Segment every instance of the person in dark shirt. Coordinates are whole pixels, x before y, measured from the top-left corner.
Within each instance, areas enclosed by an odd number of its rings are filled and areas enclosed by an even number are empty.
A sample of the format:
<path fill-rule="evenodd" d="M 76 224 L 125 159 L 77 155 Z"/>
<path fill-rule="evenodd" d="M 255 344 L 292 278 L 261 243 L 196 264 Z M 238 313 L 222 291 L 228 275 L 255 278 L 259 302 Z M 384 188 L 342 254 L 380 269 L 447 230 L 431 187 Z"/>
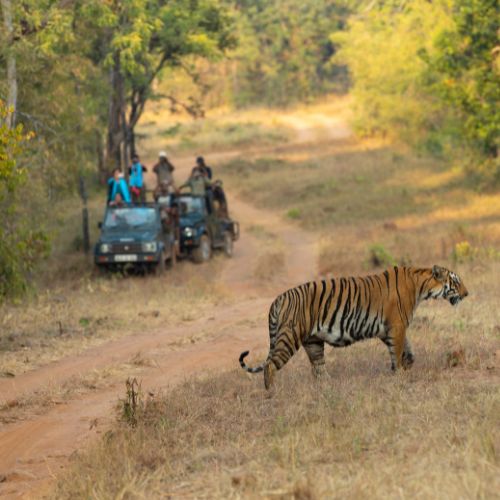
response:
<path fill-rule="evenodd" d="M 193 171 L 192 174 L 196 169 L 200 170 L 205 177 L 209 180 L 213 179 L 212 178 L 212 169 L 210 166 L 206 165 L 204 158 L 202 156 L 198 156 L 196 160 L 196 165 L 197 166 L 193 167 Z"/>
<path fill-rule="evenodd" d="M 227 202 L 226 196 L 222 186 L 223 184 L 221 180 L 216 180 L 213 185 L 212 189 L 214 202 L 216 205 L 216 209 L 217 213 L 220 218 L 229 218 Z"/>

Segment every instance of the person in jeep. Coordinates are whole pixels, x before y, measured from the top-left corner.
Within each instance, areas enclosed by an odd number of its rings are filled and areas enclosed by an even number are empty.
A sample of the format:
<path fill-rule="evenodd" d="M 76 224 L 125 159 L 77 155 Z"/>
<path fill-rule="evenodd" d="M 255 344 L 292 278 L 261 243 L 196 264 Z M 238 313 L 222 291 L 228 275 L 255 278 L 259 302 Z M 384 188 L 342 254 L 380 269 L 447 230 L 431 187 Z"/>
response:
<path fill-rule="evenodd" d="M 145 202 L 145 196 L 144 173 L 147 172 L 147 168 L 140 163 L 139 155 L 135 153 L 132 156 L 132 164 L 129 168 L 129 184 L 133 199 L 134 202 Z"/>
<path fill-rule="evenodd" d="M 192 170 L 192 176 L 195 171 L 196 170 L 200 170 L 205 177 L 209 180 L 213 179 L 212 178 L 212 168 L 205 163 L 204 157 L 200 156 L 198 156 L 196 160 L 196 165 Z"/>
<path fill-rule="evenodd" d="M 215 207 L 216 212 L 218 217 L 229 219 L 227 200 L 223 189 L 223 185 L 222 181 L 218 179 L 214 183 L 212 190 L 213 194 L 213 199 Z"/>
<path fill-rule="evenodd" d="M 121 172 L 120 168 L 114 168 L 112 176 L 108 181 L 108 191 L 107 202 L 109 206 L 113 206 L 120 205 L 124 203 L 130 203 L 131 201 L 130 195 L 127 184 Z"/>
<path fill-rule="evenodd" d="M 173 172 L 175 168 L 169 160 L 165 151 L 161 151 L 159 154 L 159 159 L 157 163 L 153 167 L 153 171 L 157 177 L 157 188 L 161 184 L 165 182 L 171 185 L 175 188 L 175 185 L 173 176 Z"/>
<path fill-rule="evenodd" d="M 207 189 L 211 187 L 211 184 L 207 177 L 204 174 L 201 169 L 195 167 L 192 172 L 190 178 L 183 184 L 179 188 L 180 190 L 187 187 L 191 189 L 191 194 L 199 196 L 206 196 Z"/>

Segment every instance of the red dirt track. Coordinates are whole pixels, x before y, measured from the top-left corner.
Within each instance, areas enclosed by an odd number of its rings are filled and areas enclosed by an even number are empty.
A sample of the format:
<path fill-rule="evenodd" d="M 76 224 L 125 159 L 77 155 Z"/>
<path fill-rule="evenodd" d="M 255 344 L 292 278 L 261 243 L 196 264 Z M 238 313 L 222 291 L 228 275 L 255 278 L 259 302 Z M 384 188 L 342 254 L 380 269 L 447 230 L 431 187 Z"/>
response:
<path fill-rule="evenodd" d="M 152 363 L 141 371 L 142 389 L 148 391 L 166 388 L 194 374 L 237 367 L 239 353 L 244 350 L 252 351 L 250 363 L 267 353 L 268 335 L 265 317 L 270 304 L 277 291 L 316 278 L 316 258 L 313 238 L 277 215 L 254 208 L 228 193 L 232 216 L 239 221 L 242 229 L 241 239 L 235 245 L 234 257 L 223 262 L 219 278 L 220 284 L 233 294 L 242 294 L 242 300 L 235 305 L 214 306 L 208 315 L 188 324 L 184 323 L 161 330 L 126 337 L 91 348 L 79 355 L 67 357 L 12 379 L 0 379 L 0 405 L 57 382 L 128 361 L 138 352 Z M 0 424 L 0 497 L 13 498 L 38 498 L 49 488 L 51 483 L 65 466 L 70 455 L 106 431 L 115 416 L 114 408 L 118 399 L 124 392 L 124 376 L 114 378 L 105 388 L 74 397 L 67 402 L 50 407 L 43 415 L 30 415 L 27 419 L 10 424 Z M 254 274 L 260 241 L 245 230 L 252 224 L 258 224 L 279 238 L 285 251 L 285 272 L 271 283 L 259 283 Z M 177 161 L 176 179 L 181 182 L 187 175 L 193 159 Z M 202 330 L 209 330 L 210 334 L 193 344 L 179 341 Z M 223 159 L 228 158 L 228 154 L 219 157 L 209 155 L 207 160 L 215 166 Z"/>

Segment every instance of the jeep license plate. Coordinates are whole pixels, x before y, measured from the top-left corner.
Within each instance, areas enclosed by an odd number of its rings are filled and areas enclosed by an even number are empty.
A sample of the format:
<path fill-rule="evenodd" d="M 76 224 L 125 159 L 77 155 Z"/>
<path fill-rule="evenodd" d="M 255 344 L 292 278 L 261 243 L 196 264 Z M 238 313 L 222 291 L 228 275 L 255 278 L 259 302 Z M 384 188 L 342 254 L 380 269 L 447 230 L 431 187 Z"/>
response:
<path fill-rule="evenodd" d="M 114 257 L 114 261 L 117 262 L 135 262 L 138 260 L 138 256 L 135 254 L 125 254 L 123 255 L 115 255 Z"/>

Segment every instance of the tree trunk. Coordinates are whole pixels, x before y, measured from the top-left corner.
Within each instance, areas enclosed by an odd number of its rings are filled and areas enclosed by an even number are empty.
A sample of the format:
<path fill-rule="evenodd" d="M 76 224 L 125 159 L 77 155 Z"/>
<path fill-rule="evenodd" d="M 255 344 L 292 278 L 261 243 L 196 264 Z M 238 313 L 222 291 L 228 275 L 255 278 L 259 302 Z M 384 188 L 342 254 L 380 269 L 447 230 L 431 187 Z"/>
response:
<path fill-rule="evenodd" d="M 112 68 L 110 77 L 111 83 L 111 91 L 109 103 L 108 122 L 108 128 L 105 159 L 106 167 L 110 173 L 112 169 L 118 167 L 124 169 L 125 166 L 122 157 L 121 146 L 124 140 L 123 127 L 122 119 L 124 114 L 125 101 L 124 100 L 124 81 L 120 66 L 119 53 L 114 54 L 114 63 Z"/>
<path fill-rule="evenodd" d="M 109 177 L 109 173 L 107 167 L 106 169 L 106 164 L 104 156 L 104 151 L 102 138 L 100 130 L 95 129 L 95 148 L 97 161 L 98 179 L 99 182 L 104 185 Z"/>
<path fill-rule="evenodd" d="M 9 47 L 7 53 L 7 79 L 8 89 L 7 106 L 12 112 L 7 115 L 6 119 L 6 123 L 9 128 L 13 128 L 15 124 L 15 117 L 17 105 L 17 85 L 16 64 L 16 60 L 12 50 L 13 33 L 12 8 L 10 0 L 1 0 L 2 9 L 5 29 L 8 35 L 8 43 Z"/>

